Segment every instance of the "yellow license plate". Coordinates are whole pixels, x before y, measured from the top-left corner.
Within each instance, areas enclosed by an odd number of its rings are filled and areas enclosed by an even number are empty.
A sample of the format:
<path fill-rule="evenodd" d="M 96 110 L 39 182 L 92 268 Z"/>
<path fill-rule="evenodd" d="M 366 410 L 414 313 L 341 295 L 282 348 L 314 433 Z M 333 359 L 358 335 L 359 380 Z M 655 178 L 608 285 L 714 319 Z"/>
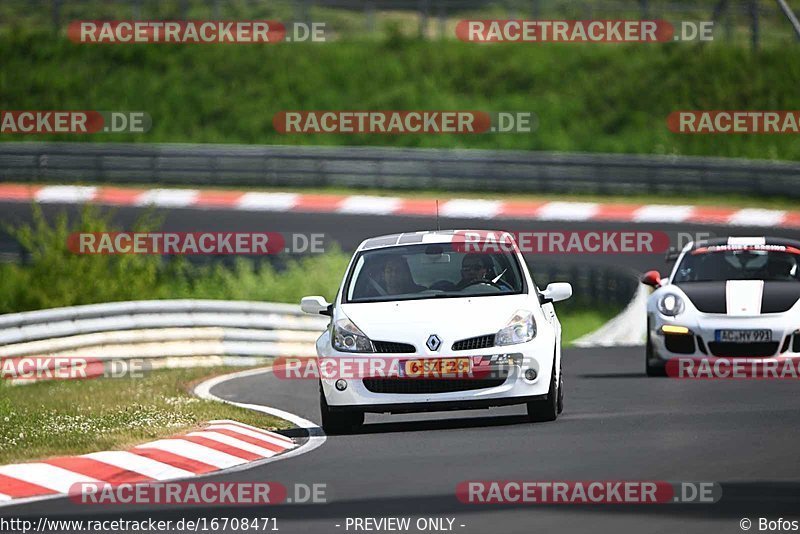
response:
<path fill-rule="evenodd" d="M 437 377 L 462 376 L 470 373 L 471 363 L 469 358 L 441 358 L 433 359 L 408 360 L 404 362 L 404 376 L 409 377 Z"/>

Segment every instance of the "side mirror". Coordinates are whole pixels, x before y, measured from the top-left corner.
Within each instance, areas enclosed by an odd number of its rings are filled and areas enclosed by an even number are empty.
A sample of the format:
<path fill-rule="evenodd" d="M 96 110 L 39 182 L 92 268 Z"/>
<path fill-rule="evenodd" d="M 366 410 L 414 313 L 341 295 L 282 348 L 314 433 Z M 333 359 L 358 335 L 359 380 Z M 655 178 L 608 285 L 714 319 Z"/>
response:
<path fill-rule="evenodd" d="M 661 277 L 659 271 L 652 270 L 645 273 L 640 279 L 643 284 L 650 286 L 654 288 L 659 288 L 662 282 Z"/>
<path fill-rule="evenodd" d="M 308 296 L 302 298 L 300 305 L 303 312 L 316 315 L 318 314 L 330 316 L 332 315 L 332 304 L 327 302 L 323 296 Z"/>
<path fill-rule="evenodd" d="M 572 296 L 572 287 L 570 283 L 561 282 L 559 283 L 551 283 L 540 293 L 543 300 L 543 303 L 556 302 L 567 300 Z"/>

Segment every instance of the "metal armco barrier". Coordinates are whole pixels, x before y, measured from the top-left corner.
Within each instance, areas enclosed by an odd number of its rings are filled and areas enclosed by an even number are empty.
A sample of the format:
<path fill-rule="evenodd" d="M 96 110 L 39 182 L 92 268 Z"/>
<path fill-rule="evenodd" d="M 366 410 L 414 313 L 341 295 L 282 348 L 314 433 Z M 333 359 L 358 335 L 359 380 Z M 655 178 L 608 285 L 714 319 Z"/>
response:
<path fill-rule="evenodd" d="M 101 357 L 155 357 L 213 355 L 273 356 L 314 354 L 314 341 L 327 325 L 327 318 L 304 315 L 295 305 L 254 302 L 199 300 L 158 300 L 107 303 L 10 314 L 0 316 L 0 358 L 68 352 L 83 355 L 97 354 Z"/>
<path fill-rule="evenodd" d="M 238 186 L 365 187 L 395 189 L 425 189 L 554 193 L 633 194 L 642 193 L 719 193 L 800 198 L 800 163 L 761 160 L 616 154 L 594 154 L 477 150 L 409 149 L 366 147 L 310 147 L 221 145 L 45 143 L 0 143 L 0 180 L 16 182 L 109 183 Z"/>

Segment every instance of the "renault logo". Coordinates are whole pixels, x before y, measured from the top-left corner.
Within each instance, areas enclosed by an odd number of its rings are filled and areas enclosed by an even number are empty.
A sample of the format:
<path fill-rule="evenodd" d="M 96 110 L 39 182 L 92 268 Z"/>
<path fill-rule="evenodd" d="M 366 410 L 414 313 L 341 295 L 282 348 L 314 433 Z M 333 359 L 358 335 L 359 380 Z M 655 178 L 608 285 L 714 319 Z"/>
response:
<path fill-rule="evenodd" d="M 438 351 L 442 343 L 440 339 L 437 335 L 434 334 L 429 336 L 427 340 L 426 345 L 431 351 Z"/>

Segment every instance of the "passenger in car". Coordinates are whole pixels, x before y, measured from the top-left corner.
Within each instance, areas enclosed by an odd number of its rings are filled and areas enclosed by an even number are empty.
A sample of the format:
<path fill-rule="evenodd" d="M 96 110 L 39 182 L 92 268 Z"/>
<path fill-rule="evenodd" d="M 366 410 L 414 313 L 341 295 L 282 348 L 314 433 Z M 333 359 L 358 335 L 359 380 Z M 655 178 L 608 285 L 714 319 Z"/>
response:
<path fill-rule="evenodd" d="M 395 295 L 420 292 L 426 290 L 426 287 L 416 284 L 413 278 L 408 264 L 404 258 L 400 256 L 392 256 L 387 258 L 383 268 L 383 272 L 384 286 L 388 294 Z"/>

